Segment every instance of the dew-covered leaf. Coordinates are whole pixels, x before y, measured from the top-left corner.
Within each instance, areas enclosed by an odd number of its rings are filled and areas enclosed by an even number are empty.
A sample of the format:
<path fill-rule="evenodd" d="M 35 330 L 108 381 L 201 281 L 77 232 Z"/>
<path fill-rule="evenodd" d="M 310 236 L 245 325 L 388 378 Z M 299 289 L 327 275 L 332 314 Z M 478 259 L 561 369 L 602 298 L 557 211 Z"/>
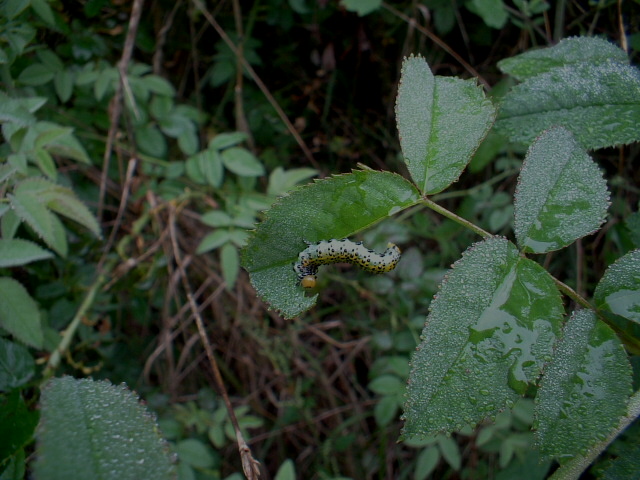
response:
<path fill-rule="evenodd" d="M 11 267 L 23 265 L 32 262 L 54 257 L 52 253 L 44 249 L 35 243 L 27 240 L 19 239 L 10 239 L 0 238 L 0 267 Z"/>
<path fill-rule="evenodd" d="M 155 419 L 124 386 L 115 386 L 106 381 L 95 381 L 88 379 L 76 380 L 69 376 L 52 380 L 43 387 L 41 399 L 41 418 L 37 433 L 37 445 L 34 478 L 47 480 L 90 479 L 138 480 L 147 478 L 160 479 L 171 479 L 175 477 L 167 445 L 160 436 Z"/>
<path fill-rule="evenodd" d="M 41 348 L 43 341 L 43 334 L 39 310 L 37 304 L 28 293 L 24 286 L 12 278 L 4 277 L 0 277 L 0 327 L 10 333 L 17 339 L 32 347 Z"/>
<path fill-rule="evenodd" d="M 596 318 L 591 310 L 581 310 L 574 313 L 565 327 L 562 339 L 557 347 L 551 362 L 546 368 L 538 394 L 535 413 L 536 441 L 544 457 L 555 457 L 562 463 L 602 440 L 617 424 L 626 411 L 626 406 L 631 390 L 631 368 L 622 344 L 611 328 Z"/>
<path fill-rule="evenodd" d="M 594 293 L 594 298 L 597 308 L 605 309 L 640 324 L 640 250 L 635 250 L 620 258 L 613 264 L 607 268 Z"/>
<path fill-rule="evenodd" d="M 640 122 L 640 71 L 632 66 L 613 62 L 602 64 L 580 63 L 556 68 L 540 75 L 535 76 L 516 86 L 504 97 L 496 124 L 496 128 L 515 142 L 529 144 L 543 131 L 557 125 L 563 126 L 570 130 L 585 149 L 596 149 L 640 141 L 640 132 L 637 126 Z"/>
<path fill-rule="evenodd" d="M 407 166 L 412 178 L 421 191 L 427 194 L 438 193 L 457 180 L 493 123 L 495 115 L 495 108 L 474 79 L 462 80 L 451 77 L 434 77 L 424 59 L 412 56 L 404 61 L 396 106 L 396 114 L 401 146 Z"/>
<path fill-rule="evenodd" d="M 516 247 L 505 239 L 493 237 L 470 247 L 447 274 L 438 294 L 432 303 L 422 335 L 422 341 L 413 356 L 404 413 L 405 423 L 403 434 L 405 438 L 420 437 L 443 431 L 450 432 L 469 424 L 475 424 L 507 407 L 511 407 L 540 373 L 543 365 L 551 356 L 554 342 L 560 331 L 563 309 L 559 293 L 551 277 L 536 263 L 520 256 Z"/>
<path fill-rule="evenodd" d="M 522 167 L 515 196 L 515 232 L 519 247 L 527 252 L 544 253 L 565 247 L 577 239 L 596 231 L 605 220 L 608 206 L 609 193 L 601 171 L 590 157 L 577 143 L 569 131 L 561 127 L 556 127 L 543 133 L 530 148 Z"/>
<path fill-rule="evenodd" d="M 628 64 L 629 58 L 625 51 L 609 41 L 595 37 L 572 37 L 561 40 L 558 44 L 551 47 L 532 50 L 513 57 L 504 59 L 497 63 L 502 72 L 509 74 L 520 80 L 535 76 L 566 65 L 588 62 L 593 65 L 606 64 L 613 62 Z"/>
<path fill-rule="evenodd" d="M 411 184 L 401 177 L 391 173 L 366 170 L 331 177 L 297 189 L 280 199 L 266 214 L 266 218 L 252 234 L 242 254 L 242 264 L 249 273 L 251 281 L 258 294 L 274 308 L 282 312 L 285 318 L 295 317 L 314 305 L 318 295 L 306 296 L 292 267 L 300 252 L 306 248 L 305 241 L 314 242 L 335 238 L 343 238 L 354 234 L 417 203 L 420 198 L 419 192 Z"/>

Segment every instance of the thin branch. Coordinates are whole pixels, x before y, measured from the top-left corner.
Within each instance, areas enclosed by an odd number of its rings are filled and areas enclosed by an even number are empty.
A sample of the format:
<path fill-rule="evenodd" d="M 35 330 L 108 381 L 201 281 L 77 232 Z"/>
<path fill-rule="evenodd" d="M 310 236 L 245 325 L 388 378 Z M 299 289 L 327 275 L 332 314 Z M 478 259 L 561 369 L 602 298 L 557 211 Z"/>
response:
<path fill-rule="evenodd" d="M 241 58 L 242 64 L 252 79 L 265 96 L 280 118 L 296 141 L 311 165 L 318 169 L 320 168 L 306 144 L 266 86 L 262 81 L 253 68 L 246 60 L 245 58 Z M 206 9 L 200 0 L 192 0 L 197 8 L 212 26 L 235 55 L 240 58 L 238 50 L 236 46 L 210 13 Z"/>

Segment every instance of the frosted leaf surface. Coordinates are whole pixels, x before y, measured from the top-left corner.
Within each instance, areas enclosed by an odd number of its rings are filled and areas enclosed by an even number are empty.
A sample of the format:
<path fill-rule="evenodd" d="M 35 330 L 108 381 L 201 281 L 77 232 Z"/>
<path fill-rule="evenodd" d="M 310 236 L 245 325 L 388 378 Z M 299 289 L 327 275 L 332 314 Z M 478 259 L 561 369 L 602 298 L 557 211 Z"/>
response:
<path fill-rule="evenodd" d="M 640 324 L 640 250 L 635 250 L 620 258 L 606 270 L 604 275 L 597 286 L 594 295 L 596 306 L 601 309 L 605 309 Z"/>
<path fill-rule="evenodd" d="M 549 275 L 536 263 L 520 256 L 516 247 L 505 239 L 494 237 L 471 246 L 448 273 L 434 302 L 422 333 L 422 341 L 412 358 L 404 415 L 405 423 L 403 434 L 405 438 L 420 437 L 443 431 L 451 432 L 467 424 L 475 424 L 507 407 L 511 407 L 538 376 L 545 361 L 550 359 L 554 342 L 560 331 L 563 309 L 559 293 Z"/>
<path fill-rule="evenodd" d="M 404 61 L 396 106 L 396 114 L 401 146 L 405 162 L 413 180 L 421 191 L 426 194 L 434 194 L 443 190 L 457 180 L 490 128 L 495 118 L 495 108 L 474 79 L 464 80 L 451 77 L 434 77 L 423 57 L 411 57 Z"/>
<path fill-rule="evenodd" d="M 528 252 L 543 253 L 566 247 L 577 239 L 596 231 L 605 220 L 608 206 L 609 193 L 601 171 L 585 151 L 578 145 L 569 131 L 561 127 L 556 127 L 542 134 L 529 149 L 522 167 L 515 196 L 515 232 L 519 247 Z"/>
<path fill-rule="evenodd" d="M 627 53 L 614 44 L 604 39 L 592 37 L 572 37 L 561 40 L 556 46 L 531 50 L 513 57 L 501 60 L 498 65 L 501 71 L 511 75 L 520 80 L 539 75 L 555 68 L 577 63 L 606 64 L 613 62 L 628 64 L 629 60 Z"/>
<path fill-rule="evenodd" d="M 167 445 L 160 436 L 155 419 L 124 386 L 115 386 L 106 381 L 95 381 L 88 379 L 76 380 L 69 376 L 52 380 L 42 389 L 41 406 L 41 418 L 37 433 L 37 449 L 34 475 L 36 479 L 59 480 L 75 479 L 80 480 L 100 479 L 107 480 L 171 479 L 175 477 Z"/>
<path fill-rule="evenodd" d="M 630 143 L 640 140 L 640 132 L 637 127 L 640 122 L 640 71 L 632 66 L 612 62 L 604 64 L 581 63 L 560 67 L 530 78 L 513 88 L 503 99 L 496 128 L 515 142 L 529 144 L 543 131 L 557 125 L 562 125 L 571 131 L 582 146 L 587 149 L 595 149 Z"/>
<path fill-rule="evenodd" d="M 574 313 L 565 327 L 562 338 L 550 364 L 546 367 L 537 398 L 534 424 L 536 441 L 544 457 L 556 457 L 561 463 L 584 451 L 592 445 L 601 441 L 618 424 L 620 417 L 625 414 L 627 401 L 631 391 L 631 368 L 620 340 L 608 326 L 596 318 L 591 310 L 581 310 Z"/>

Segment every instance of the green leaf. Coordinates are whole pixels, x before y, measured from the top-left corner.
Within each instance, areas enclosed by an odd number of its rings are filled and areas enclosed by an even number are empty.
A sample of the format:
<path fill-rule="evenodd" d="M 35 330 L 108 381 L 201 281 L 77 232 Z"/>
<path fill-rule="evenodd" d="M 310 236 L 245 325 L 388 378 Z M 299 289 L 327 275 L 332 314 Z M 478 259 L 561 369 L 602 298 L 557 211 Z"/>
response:
<path fill-rule="evenodd" d="M 57 171 L 54 160 L 47 150 L 41 148 L 34 151 L 33 156 L 35 157 L 36 163 L 41 172 L 45 174 L 48 178 L 55 181 L 57 178 Z"/>
<path fill-rule="evenodd" d="M 96 218 L 93 214 L 75 195 L 73 191 L 65 187 L 55 185 L 42 193 L 42 200 L 48 208 L 78 223 L 86 228 L 98 238 L 102 238 L 100 227 Z"/>
<path fill-rule="evenodd" d="M 383 0 L 341 0 L 341 3 L 345 8 L 348 11 L 354 12 L 358 14 L 358 16 L 362 17 L 380 8 Z"/>
<path fill-rule="evenodd" d="M 0 238 L 0 268 L 13 267 L 27 264 L 36 261 L 52 258 L 53 254 L 30 241 L 19 239 L 10 239 Z"/>
<path fill-rule="evenodd" d="M 33 148 L 37 149 L 51 144 L 61 137 L 72 135 L 73 129 L 68 127 L 63 127 L 56 124 L 46 123 L 43 122 L 39 124 L 38 132 L 33 143 Z"/>
<path fill-rule="evenodd" d="M 178 442 L 176 446 L 176 452 L 180 461 L 199 468 L 210 468 L 214 466 L 216 459 L 209 447 L 199 440 L 191 438 Z"/>
<path fill-rule="evenodd" d="M 241 132 L 232 132 L 228 133 L 222 133 L 215 136 L 209 143 L 208 148 L 216 150 L 222 150 L 232 146 L 238 145 L 248 138 L 248 134 Z"/>
<path fill-rule="evenodd" d="M 438 446 L 443 457 L 452 468 L 457 471 L 461 469 L 461 456 L 460 451 L 458 445 L 454 439 L 449 436 L 439 435 L 437 439 Z"/>
<path fill-rule="evenodd" d="M 30 5 L 30 0 L 7 0 L 2 3 L 2 12 L 10 21 L 16 17 L 26 9 Z"/>
<path fill-rule="evenodd" d="M 436 297 L 432 302 L 420 344 L 413 356 L 404 412 L 405 424 L 403 434 L 404 438 L 421 437 L 443 431 L 449 432 L 460 429 L 466 424 L 475 424 L 507 407 L 511 408 L 519 397 L 538 376 L 544 364 L 551 356 L 555 339 L 560 332 L 563 308 L 559 293 L 552 279 L 540 265 L 521 256 L 515 246 L 503 238 L 492 237 L 469 248 L 446 276 Z"/>
<path fill-rule="evenodd" d="M 317 170 L 309 168 L 299 168 L 287 170 L 286 171 L 281 167 L 276 167 L 269 176 L 269 182 L 267 190 L 267 193 L 274 196 L 283 195 L 301 182 L 310 178 L 318 173 Z"/>
<path fill-rule="evenodd" d="M 67 255 L 67 247 L 66 236 L 58 218 L 54 215 L 42 204 L 41 200 L 33 195 L 33 192 L 25 188 L 21 190 L 19 186 L 14 195 L 7 195 L 14 211 L 19 218 L 28 224 L 45 243 L 63 257 Z"/>
<path fill-rule="evenodd" d="M 440 452 L 438 448 L 434 446 L 426 448 L 418 455 L 414 475 L 414 480 L 424 480 L 429 477 L 438 465 L 440 458 Z"/>
<path fill-rule="evenodd" d="M 159 158 L 164 158 L 167 153 L 167 143 L 165 137 L 156 126 L 150 124 L 136 129 L 136 143 L 141 150 L 149 155 Z"/>
<path fill-rule="evenodd" d="M 640 133 L 637 128 L 640 118 L 640 70 L 630 66 L 614 62 L 600 65 L 587 63 L 567 65 L 530 78 L 514 88 L 504 97 L 496 127 L 513 141 L 526 144 L 530 143 L 543 131 L 557 125 L 563 126 L 570 130 L 585 149 L 595 149 L 631 143 L 640 140 Z"/>
<path fill-rule="evenodd" d="M 508 20 L 508 15 L 503 0 L 472 0 L 466 4 L 468 8 L 482 18 L 483 22 L 488 26 L 495 29 L 502 29 Z"/>
<path fill-rule="evenodd" d="M 106 381 L 95 381 L 88 379 L 77 380 L 70 377 L 52 379 L 42 388 L 41 405 L 41 419 L 37 432 L 37 454 L 34 466 L 34 478 L 53 480 L 60 479 L 124 479 L 137 480 L 145 478 L 172 479 L 174 474 L 167 444 L 161 439 L 155 419 L 139 402 L 137 398 L 124 386 L 115 386 Z"/>
<path fill-rule="evenodd" d="M 399 402 L 396 396 L 383 396 L 376 404 L 374 408 L 374 416 L 376 423 L 379 427 L 385 427 L 387 426 L 396 419 L 399 406 Z"/>
<path fill-rule="evenodd" d="M 181 151 L 186 155 L 194 155 L 198 150 L 199 145 L 199 141 L 198 134 L 194 128 L 183 131 L 178 138 L 178 145 Z"/>
<path fill-rule="evenodd" d="M 421 191 L 427 194 L 433 194 L 442 191 L 457 179 L 468 163 L 494 121 L 495 109 L 482 90 L 473 79 L 466 81 L 449 77 L 434 77 L 424 59 L 412 56 L 404 61 L 396 106 L 396 114 L 401 146 L 406 163 L 412 178 Z"/>
<path fill-rule="evenodd" d="M 576 240 L 597 230 L 605 222 L 609 201 L 609 194 L 602 173 L 592 159 L 578 144 L 569 131 L 561 127 L 557 127 L 543 133 L 530 147 L 522 167 L 515 196 L 515 223 L 514 228 L 519 247 L 528 252 L 544 253 L 566 247 Z"/>
<path fill-rule="evenodd" d="M 227 289 L 230 290 L 235 286 L 239 271 L 239 256 L 237 248 L 233 244 L 227 243 L 222 248 L 220 254 L 222 272 L 224 280 L 225 280 Z"/>
<path fill-rule="evenodd" d="M 274 480 L 296 480 L 295 466 L 292 460 L 286 459 L 279 468 L 277 472 Z"/>
<path fill-rule="evenodd" d="M 369 383 L 368 388 L 372 391 L 380 395 L 386 395 L 398 393 L 403 393 L 405 386 L 404 382 L 394 375 L 385 374 L 379 376 L 374 379 Z"/>
<path fill-rule="evenodd" d="M 240 176 L 249 177 L 257 177 L 265 174 L 264 168 L 260 161 L 249 151 L 240 147 L 231 147 L 222 151 L 221 154 L 222 160 L 225 167 L 232 172 Z"/>
<path fill-rule="evenodd" d="M 52 50 L 46 49 L 39 49 L 36 53 L 38 58 L 50 71 L 54 72 L 58 72 L 64 69 L 64 64 L 58 56 Z"/>
<path fill-rule="evenodd" d="M 231 237 L 230 231 L 227 229 L 218 229 L 213 232 L 208 234 L 203 238 L 196 251 L 197 254 L 202 254 L 215 249 L 230 241 Z"/>
<path fill-rule="evenodd" d="M 35 302 L 24 287 L 18 282 L 11 278 L 4 277 L 0 277 L 0 327 L 6 330 L 17 339 L 35 348 L 42 348 L 43 336 L 39 310 Z"/>
<path fill-rule="evenodd" d="M 198 183 L 203 184 L 207 184 L 218 189 L 221 185 L 224 177 L 224 170 L 220 154 L 215 150 L 211 149 L 207 149 L 189 158 L 186 163 L 186 171 L 189 178 Z"/>
<path fill-rule="evenodd" d="M 287 318 L 295 317 L 311 307 L 316 302 L 317 295 L 307 297 L 300 285 L 292 267 L 298 255 L 305 247 L 305 241 L 314 242 L 324 239 L 348 237 L 419 202 L 420 198 L 419 192 L 408 182 L 398 175 L 386 172 L 366 171 L 356 171 L 350 174 L 335 176 L 297 189 L 281 199 L 268 211 L 264 222 L 257 227 L 243 251 L 243 265 L 249 273 L 252 283 L 259 295 Z"/>
<path fill-rule="evenodd" d="M 607 310 L 640 324 L 640 250 L 635 250 L 620 258 L 613 264 L 608 267 L 594 292 L 594 298 L 597 308 Z"/>
<path fill-rule="evenodd" d="M 609 41 L 595 37 L 571 37 L 562 40 L 553 47 L 532 50 L 510 58 L 504 59 L 497 63 L 502 72 L 509 74 L 522 81 L 522 80 L 548 72 L 556 68 L 572 64 L 587 63 L 594 65 L 604 65 L 614 62 L 629 64 L 629 58 L 625 51 Z"/>
<path fill-rule="evenodd" d="M 203 224 L 213 227 L 228 227 L 233 225 L 233 220 L 228 213 L 218 210 L 212 210 L 202 215 L 200 219 Z"/>
<path fill-rule="evenodd" d="M 52 80 L 55 74 L 46 66 L 39 63 L 34 63 L 27 66 L 20 74 L 17 80 L 24 85 L 33 86 L 37 86 L 45 84 Z"/>
<path fill-rule="evenodd" d="M 562 463 L 601 441 L 607 433 L 617 426 L 621 417 L 625 414 L 627 401 L 631 391 L 631 368 L 624 349 L 619 339 L 608 326 L 596 318 L 591 310 L 581 310 L 574 313 L 565 327 L 562 340 L 556 348 L 552 361 L 547 367 L 538 394 L 536 408 L 536 440 L 544 457 L 555 457 Z"/>
<path fill-rule="evenodd" d="M 30 0 L 31 7 L 40 18 L 51 27 L 55 27 L 56 25 L 54 15 L 52 10 L 49 5 L 47 0 Z"/>
<path fill-rule="evenodd" d="M 68 101 L 71 97 L 73 92 L 74 77 L 71 71 L 67 70 L 63 70 L 56 73 L 54 77 L 54 85 L 56 93 L 61 102 L 64 103 Z"/>
<path fill-rule="evenodd" d="M 8 394 L 0 396 L 0 458 L 4 460 L 17 454 L 20 449 L 28 444 L 32 441 L 34 431 L 37 424 L 39 415 L 37 410 L 31 409 L 27 406 L 19 390 L 14 390 Z M 8 472 L 4 471 L 2 477 L 3 479 L 16 478 L 24 478 L 24 475 L 12 477 L 4 476 Z"/>
<path fill-rule="evenodd" d="M 35 362 L 27 348 L 22 345 L 0 337 L 0 392 L 5 392 L 23 386 L 32 378 L 35 373 Z"/>
<path fill-rule="evenodd" d="M 171 83 L 165 79 L 161 77 L 156 75 L 150 74 L 142 77 L 146 87 L 151 91 L 157 94 L 166 96 L 171 97 L 175 96 L 175 90 Z"/>

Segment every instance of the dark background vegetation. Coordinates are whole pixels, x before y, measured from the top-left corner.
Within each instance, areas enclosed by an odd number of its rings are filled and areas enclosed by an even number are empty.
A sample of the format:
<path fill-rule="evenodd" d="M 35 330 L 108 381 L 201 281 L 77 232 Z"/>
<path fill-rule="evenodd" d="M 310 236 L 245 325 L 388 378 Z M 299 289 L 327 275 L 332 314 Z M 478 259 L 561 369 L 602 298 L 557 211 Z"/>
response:
<path fill-rule="evenodd" d="M 146 1 L 132 61 L 149 65 L 176 88 L 176 103 L 194 106 L 203 116 L 197 132 L 202 145 L 219 133 L 241 130 L 251 134 L 247 145 L 271 172 L 274 168 L 316 168 L 320 177 L 352 170 L 359 163 L 404 174 L 393 113 L 402 57 L 423 54 L 435 74 L 478 78 L 496 98 L 508 87 L 495 64 L 501 59 L 575 35 L 599 35 L 620 45 L 624 33 L 632 62 L 638 61 L 640 5 L 637 1 L 505 2 L 506 14 L 499 29 L 487 24 L 497 21 L 476 14 L 468 1 L 389 2 L 362 18 L 334 0 L 209 1 L 205 7 L 233 42 L 242 44 L 244 54 L 313 154 L 305 155 L 254 81 L 247 74 L 239 81 L 236 57 L 192 1 Z M 373 415 L 382 394 L 370 385 L 375 379 L 393 377 L 403 381 L 432 297 L 445 270 L 477 237 L 431 212 L 424 211 L 405 222 L 401 216 L 374 228 L 365 239 L 391 238 L 402 246 L 406 260 L 393 278 L 370 278 L 344 266 L 329 268 L 317 307 L 302 318 L 285 322 L 257 298 L 244 272 L 232 288 L 226 286 L 217 252 L 190 257 L 189 274 L 232 401 L 237 407 L 255 457 L 262 462 L 266 478 L 271 478 L 286 459 L 294 460 L 297 478 L 413 478 L 422 447 L 397 443 L 401 425 L 398 410 L 387 421 Z M 198 478 L 223 478 L 242 469 L 234 442 L 223 436 L 211 444 L 211 429 L 226 419 L 177 274 L 175 248 L 189 257 L 210 228 L 199 222 L 201 212 L 229 207 L 230 197 L 266 190 L 267 176 L 248 186 L 232 179 L 219 190 L 170 179 L 200 195 L 178 201 L 164 194 L 168 178 L 143 158 L 130 184 L 124 184 L 127 160 L 138 153 L 129 111 L 125 111 L 108 177 L 105 208 L 101 219 L 105 236 L 114 235 L 107 257 L 112 267 L 108 288 L 102 291 L 65 364 L 65 373 L 128 383 L 158 412 L 164 432 L 174 443 L 188 438 L 200 441 L 215 461 L 197 472 Z M 563 255 L 548 255 L 544 265 L 582 292 L 590 292 L 606 266 L 625 251 L 630 241 L 621 221 L 638 204 L 638 170 L 632 167 L 638 146 L 595 153 L 616 198 L 607 227 Z M 91 0 L 83 2 L 53 2 L 68 30 L 40 29 L 36 40 L 54 50 L 69 68 L 93 61 L 116 65 L 121 56 L 131 8 L 130 1 Z M 483 148 L 452 191 L 440 195 L 441 204 L 490 231 L 509 236 L 512 196 L 523 151 L 497 140 Z M 53 327 L 64 328 L 76 309 L 106 245 L 77 232 L 70 257 L 30 269 L 24 280 L 46 311 Z M 68 101 L 46 106 L 48 116 L 73 127 L 88 149 L 94 165 L 87 167 L 63 160 L 59 167 L 90 207 L 96 208 L 109 120 L 109 95 L 100 100 L 77 94 Z M 512 418 L 503 435 L 479 447 L 477 431 L 457 436 L 459 468 L 443 440 L 433 478 L 509 478 L 504 467 L 521 468 L 530 444 L 514 447 L 511 463 L 501 464 L 505 441 L 529 430 L 526 418 Z M 164 162 L 183 162 L 186 158 L 171 138 Z M 29 63 L 29 56 L 12 66 L 17 71 Z M 121 211 L 124 191 L 132 193 Z M 135 259 L 134 268 L 125 267 L 126 259 Z"/>

